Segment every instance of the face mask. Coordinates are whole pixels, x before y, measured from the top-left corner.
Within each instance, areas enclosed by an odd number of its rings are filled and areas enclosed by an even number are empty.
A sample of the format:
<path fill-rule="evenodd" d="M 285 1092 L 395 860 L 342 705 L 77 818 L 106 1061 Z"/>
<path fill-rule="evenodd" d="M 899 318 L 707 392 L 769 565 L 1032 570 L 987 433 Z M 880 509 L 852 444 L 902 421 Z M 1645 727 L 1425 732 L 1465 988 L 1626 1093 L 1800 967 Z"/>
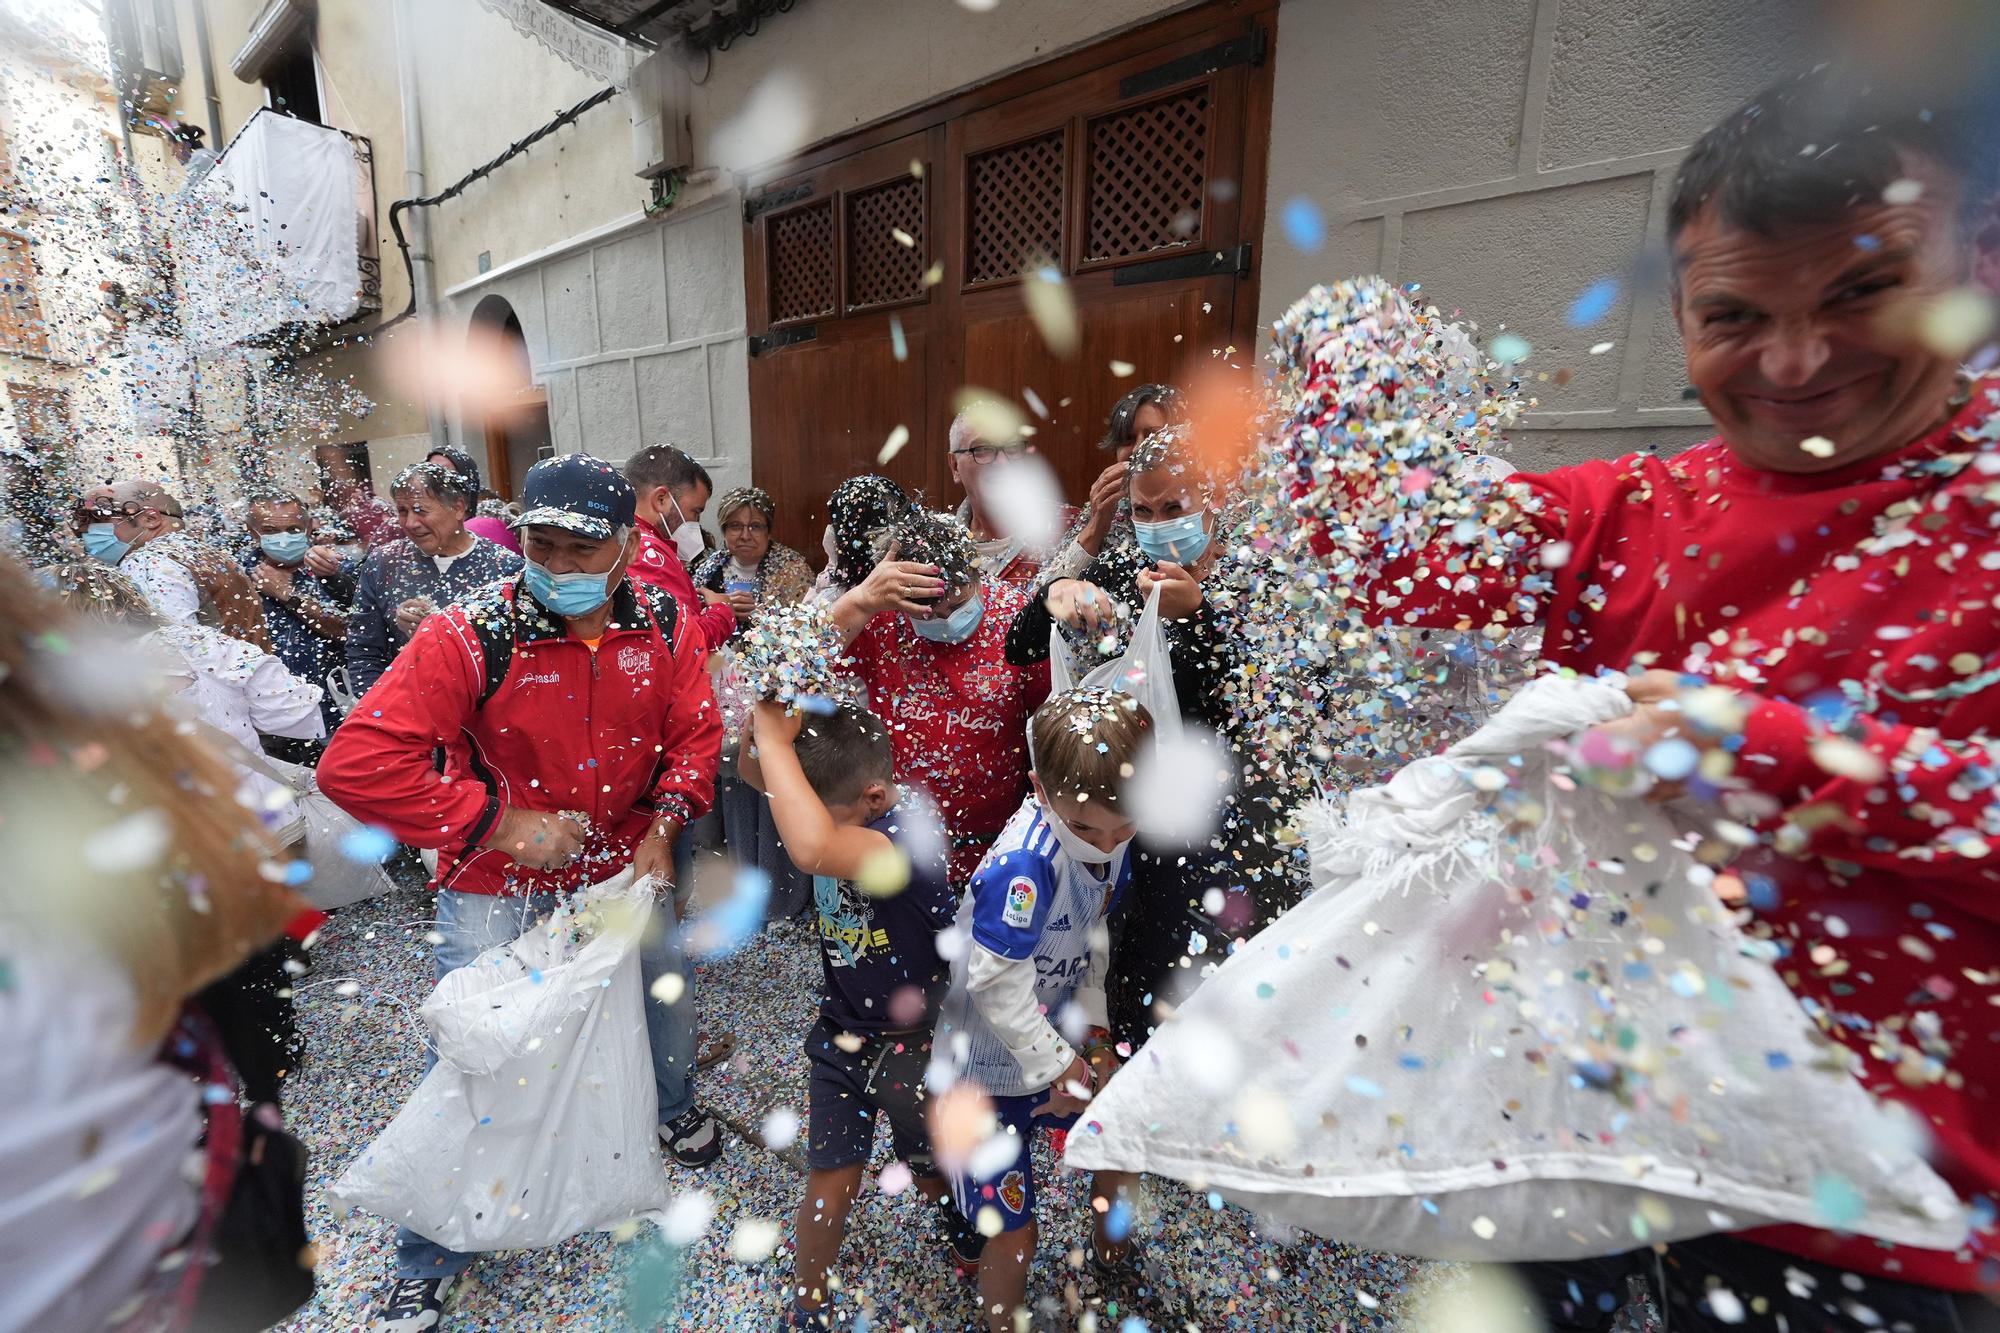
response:
<path fill-rule="evenodd" d="M 584 572 L 557 575 L 529 560 L 523 570 L 525 585 L 534 599 L 562 618 L 574 618 L 588 615 L 604 604 L 610 596 L 609 575 Z"/>
<path fill-rule="evenodd" d="M 1200 559 L 1210 541 L 1204 525 L 1205 510 L 1198 510 L 1178 518 L 1154 522 L 1133 521 L 1135 539 L 1142 552 L 1153 561 L 1173 561 L 1184 565 Z"/>
<path fill-rule="evenodd" d="M 911 620 L 912 629 L 920 637 L 933 642 L 948 644 L 959 644 L 969 639 L 976 630 L 983 615 L 983 596 L 976 594 L 942 620 Z"/>
<path fill-rule="evenodd" d="M 668 529 L 662 521 L 662 533 L 674 546 L 677 554 L 685 562 L 691 562 L 702 554 L 705 548 L 699 524 L 686 519 L 677 499 L 670 496 L 676 514 L 681 515 L 681 523 Z"/>
<path fill-rule="evenodd" d="M 1043 802 L 1042 809 L 1044 819 L 1063 852 L 1072 860 L 1085 865 L 1107 865 L 1124 851 L 1130 842 L 1129 838 L 1119 843 L 1108 852 L 1091 845 L 1074 832 L 1052 808 Z"/>
<path fill-rule="evenodd" d="M 80 538 L 88 555 L 108 565 L 117 565 L 132 547 L 132 542 L 118 539 L 115 535 L 113 523 L 101 522 L 88 525 Z"/>
<path fill-rule="evenodd" d="M 306 533 L 280 532 L 260 536 L 259 545 L 264 554 L 281 564 L 292 565 L 302 561 L 310 545 L 310 539 Z"/>

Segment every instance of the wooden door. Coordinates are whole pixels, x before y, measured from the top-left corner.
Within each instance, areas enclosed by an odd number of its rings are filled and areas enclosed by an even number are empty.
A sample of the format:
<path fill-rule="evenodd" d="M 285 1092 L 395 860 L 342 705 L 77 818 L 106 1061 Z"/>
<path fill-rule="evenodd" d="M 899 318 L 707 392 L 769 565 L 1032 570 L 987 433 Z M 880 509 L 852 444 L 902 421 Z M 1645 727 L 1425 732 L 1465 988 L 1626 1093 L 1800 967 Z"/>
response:
<path fill-rule="evenodd" d="M 935 491 L 941 474 L 922 445 L 932 409 L 928 397 L 934 348 L 936 283 L 927 281 L 932 264 L 932 163 L 938 135 L 920 132 L 780 181 L 764 194 L 749 224 L 748 300 L 752 326 L 750 373 L 753 477 L 778 502 L 774 537 L 820 563 L 826 499 L 835 485 L 850 476 L 879 471 L 911 490 Z M 915 442 L 880 464 L 878 459 L 898 425 Z"/>
<path fill-rule="evenodd" d="M 1116 399 L 1144 381 L 1184 382 L 1200 363 L 1227 355 L 1240 366 L 1253 360 L 1258 238 L 1262 224 L 1274 8 L 1264 0 L 1217 0 L 859 135 L 849 151 L 834 143 L 755 183 L 746 210 L 746 279 L 750 309 L 753 472 L 779 503 L 778 538 L 816 555 L 827 493 L 843 478 L 875 469 L 922 490 L 935 508 L 955 505 L 961 496 L 949 478 L 945 441 L 959 391 L 977 387 L 1018 403 L 1072 503 L 1081 503 L 1106 458 L 1095 449 Z M 1076 314 L 1077 346 L 1053 350 L 1029 313 L 1024 275 L 1059 280 Z M 896 425 L 910 430 L 910 444 L 883 468 L 874 460 Z"/>

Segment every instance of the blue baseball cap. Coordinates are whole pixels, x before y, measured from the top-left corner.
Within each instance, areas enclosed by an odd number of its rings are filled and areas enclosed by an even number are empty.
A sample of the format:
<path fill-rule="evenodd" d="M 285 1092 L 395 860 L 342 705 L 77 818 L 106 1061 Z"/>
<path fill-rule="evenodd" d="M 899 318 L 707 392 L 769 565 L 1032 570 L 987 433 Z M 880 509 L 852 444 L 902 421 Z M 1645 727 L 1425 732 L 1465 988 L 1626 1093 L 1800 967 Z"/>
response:
<path fill-rule="evenodd" d="M 616 528 L 633 524 L 636 512 L 636 494 L 630 483 L 612 464 L 580 452 L 540 461 L 527 472 L 522 495 L 523 514 L 512 524 L 517 529 L 538 525 L 556 526 L 598 540 L 609 539 Z"/>

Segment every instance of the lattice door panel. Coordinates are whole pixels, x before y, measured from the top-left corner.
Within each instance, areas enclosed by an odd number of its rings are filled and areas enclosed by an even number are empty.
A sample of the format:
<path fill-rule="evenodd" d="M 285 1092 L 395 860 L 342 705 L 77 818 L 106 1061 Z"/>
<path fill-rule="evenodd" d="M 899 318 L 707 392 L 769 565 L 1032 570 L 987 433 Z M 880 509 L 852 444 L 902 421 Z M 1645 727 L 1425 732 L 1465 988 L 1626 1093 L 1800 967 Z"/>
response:
<path fill-rule="evenodd" d="M 967 156 L 967 234 L 965 281 L 968 286 L 1019 277 L 1030 260 L 1063 262 L 1064 134 L 1060 129 L 1040 137 Z"/>
<path fill-rule="evenodd" d="M 768 218 L 766 267 L 769 295 L 769 323 L 776 324 L 830 315 L 835 311 L 835 249 L 833 200 L 825 199 Z"/>
<path fill-rule="evenodd" d="M 1205 85 L 1095 119 L 1088 125 L 1089 181 L 1084 258 L 1085 264 L 1201 244 L 1205 188 L 1209 170 L 1211 121 L 1209 88 Z"/>
<path fill-rule="evenodd" d="M 924 181 L 915 177 L 905 177 L 845 195 L 846 303 L 849 313 L 923 298 L 926 246 Z M 897 236 L 899 232 L 912 243 L 907 244 Z"/>

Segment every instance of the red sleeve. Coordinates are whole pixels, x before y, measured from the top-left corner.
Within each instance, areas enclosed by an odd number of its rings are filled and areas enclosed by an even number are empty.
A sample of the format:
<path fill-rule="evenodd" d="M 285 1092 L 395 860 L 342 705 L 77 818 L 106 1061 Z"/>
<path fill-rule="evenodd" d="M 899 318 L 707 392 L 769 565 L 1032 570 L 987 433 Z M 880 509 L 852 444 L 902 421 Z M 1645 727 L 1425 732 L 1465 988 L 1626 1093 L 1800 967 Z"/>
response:
<path fill-rule="evenodd" d="M 479 840 L 498 812 L 490 795 L 478 782 L 448 781 L 433 768 L 433 749 L 459 742 L 463 728 L 477 708 L 481 666 L 475 633 L 457 607 L 426 619 L 406 648 L 334 734 L 317 768 L 318 785 L 336 804 L 362 822 L 383 827 L 400 842 L 422 848 L 438 848 Z"/>
<path fill-rule="evenodd" d="M 720 711 L 715 702 L 708 672 L 702 631 L 684 615 L 678 618 L 671 650 L 673 676 L 670 682 L 671 697 L 661 737 L 663 763 L 661 775 L 650 796 L 659 812 L 676 817 L 685 826 L 712 808 L 723 733 Z"/>
<path fill-rule="evenodd" d="M 693 600 L 685 604 L 689 610 L 698 610 L 697 622 L 702 632 L 706 651 L 711 652 L 718 650 L 737 632 L 738 624 L 733 610 L 725 603 L 706 604 L 700 598 L 698 590 Z"/>
<path fill-rule="evenodd" d="M 1989 893 L 2000 889 L 2000 861 L 1992 856 L 1988 843 L 2000 843 L 2000 756 L 1989 742 L 1940 739 L 1932 729 L 1889 725 L 1858 713 L 1837 736 L 1799 705 L 1752 695 L 1734 775 L 1780 803 L 1778 843 L 1784 850 L 1808 852 L 1821 858 L 1977 887 Z M 1870 755 L 1881 772 L 1872 778 L 1865 772 Z"/>

